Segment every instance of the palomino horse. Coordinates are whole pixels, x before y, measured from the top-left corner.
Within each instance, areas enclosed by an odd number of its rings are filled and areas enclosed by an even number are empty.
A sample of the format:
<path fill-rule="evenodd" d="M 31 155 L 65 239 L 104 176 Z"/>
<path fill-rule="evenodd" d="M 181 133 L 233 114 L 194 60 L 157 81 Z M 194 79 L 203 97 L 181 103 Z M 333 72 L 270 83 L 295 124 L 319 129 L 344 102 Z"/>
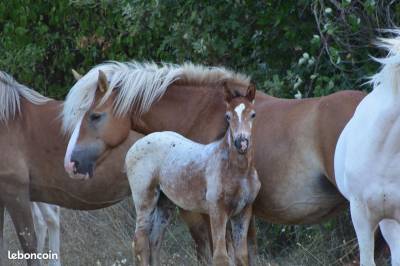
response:
<path fill-rule="evenodd" d="M 160 192 L 176 205 L 185 210 L 204 213 L 210 215 L 211 230 L 214 250 L 213 255 L 213 265 L 229 265 L 229 261 L 226 238 L 227 222 L 231 222 L 234 252 L 236 265 L 248 265 L 247 240 L 248 230 L 252 216 L 252 204 L 255 199 L 260 188 L 260 184 L 253 160 L 252 126 L 256 114 L 252 103 L 255 96 L 255 87 L 251 84 L 245 96 L 234 94 L 226 87 L 225 92 L 225 100 L 227 107 L 226 118 L 229 125 L 224 137 L 210 144 L 204 145 L 191 141 L 176 133 L 168 131 L 153 133 L 137 141 L 128 152 L 126 158 L 126 168 L 137 215 L 134 242 L 134 247 L 138 265 L 161 265 L 159 258 L 155 257 L 159 252 L 153 253 L 155 249 L 160 248 L 163 228 L 169 219 L 168 209 L 159 204 Z"/>
<path fill-rule="evenodd" d="M 80 79 L 69 92 L 63 109 L 63 126 L 66 131 L 76 133 L 69 143 L 70 148 L 65 158 L 67 171 L 85 176 L 92 172 L 96 161 L 125 138 L 130 128 L 146 135 L 157 131 L 174 131 L 197 142 L 210 143 L 225 133 L 226 123 L 223 118 L 226 108 L 223 99 L 223 92 L 220 81 L 227 80 L 230 85 L 242 91 L 249 86 L 249 79 L 222 68 L 207 68 L 190 64 L 158 66 L 154 64 L 124 63 L 111 62 L 95 67 Z M 337 190 L 333 170 L 333 158 L 335 146 L 340 133 L 352 115 L 357 105 L 364 96 L 363 92 L 343 91 L 325 97 L 299 100 L 278 99 L 257 91 L 255 107 L 257 112 L 256 125 L 254 129 L 255 161 L 261 184 L 260 192 L 254 205 L 255 214 L 269 222 L 289 224 L 312 223 L 319 222 L 346 206 L 346 201 Z M 207 223 L 199 217 L 193 217 L 193 222 L 197 222 L 200 231 L 207 232 Z M 198 243 L 208 244 L 207 234 L 199 234 Z M 99 74 L 99 69 L 105 73 L 105 77 Z"/>
<path fill-rule="evenodd" d="M 57 258 L 53 260 L 50 260 L 49 265 L 54 266 L 61 266 L 60 259 L 60 207 L 56 205 L 48 204 L 40 202 L 32 202 L 32 211 L 35 231 L 37 236 L 37 249 L 38 253 L 42 253 L 45 251 L 44 249 L 47 232 L 49 237 L 49 249 L 53 253 L 57 254 Z"/>
<path fill-rule="evenodd" d="M 108 156 L 100 160 L 95 174 L 96 178 L 83 182 L 70 179 L 66 173 L 61 162 L 64 156 L 67 144 L 66 139 L 61 130 L 60 112 L 64 103 L 47 98 L 20 84 L 4 72 L 0 72 L 0 150 L 0 186 L 1 190 L 0 197 L 0 253 L 3 249 L 3 221 L 5 208 L 9 211 L 24 253 L 33 253 L 37 251 L 36 238 L 33 221 L 30 201 L 39 201 L 59 205 L 66 208 L 81 210 L 92 210 L 107 207 L 119 202 L 131 194 L 128 181 L 124 172 L 124 160 L 126 153 L 133 143 L 143 135 L 130 131 L 126 140 L 118 144 L 118 148 L 112 150 Z M 190 230 L 196 236 L 204 234 L 195 222 L 182 211 L 182 215 Z M 39 265 L 39 261 L 28 261 L 28 265 Z M 0 255 L 0 266 L 4 262 Z M 198 237 L 194 240 L 202 239 Z"/>
<path fill-rule="evenodd" d="M 385 239 L 389 245 L 392 257 L 392 265 L 400 265 L 400 182 L 399 175 L 400 171 L 399 160 L 400 148 L 399 144 L 400 138 L 400 106 L 398 100 L 400 93 L 400 31 L 396 31 L 398 38 L 388 39 L 382 39 L 381 46 L 389 51 L 388 57 L 384 59 L 377 59 L 383 66 L 380 72 L 372 77 L 373 91 L 364 98 L 357 108 L 354 115 L 345 128 L 340 136 L 335 155 L 335 171 L 338 188 L 349 201 L 352 219 L 359 245 L 361 265 L 375 265 L 374 258 L 374 232 L 378 224 Z"/>
<path fill-rule="evenodd" d="M 0 189 L 0 250 L 3 251 L 3 229 L 4 209 L 6 208 L 10 214 L 24 253 L 33 253 L 37 251 L 37 247 L 31 208 L 31 200 L 56 204 L 67 208 L 84 210 L 97 209 L 109 206 L 122 200 L 130 194 L 129 184 L 123 169 L 123 160 L 128 149 L 141 135 L 134 132 L 130 133 L 126 141 L 119 146 L 118 150 L 112 151 L 112 155 L 101 163 L 97 169 L 96 178 L 87 182 L 81 182 L 70 179 L 64 170 L 61 160 L 63 159 L 66 147 L 66 140 L 61 131 L 61 125 L 59 118 L 62 107 L 62 102 L 51 100 L 18 83 L 10 76 L 0 71 Z M 0 255 L 0 265 L 8 265 L 4 257 Z M 40 261 L 31 261 L 27 265 L 39 265 Z"/>

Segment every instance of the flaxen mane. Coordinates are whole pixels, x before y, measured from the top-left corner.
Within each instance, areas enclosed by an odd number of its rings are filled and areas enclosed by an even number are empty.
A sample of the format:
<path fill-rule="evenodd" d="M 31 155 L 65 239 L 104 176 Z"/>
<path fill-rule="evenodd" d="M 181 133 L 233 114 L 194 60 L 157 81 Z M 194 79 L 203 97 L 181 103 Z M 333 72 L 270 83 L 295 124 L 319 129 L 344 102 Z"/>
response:
<path fill-rule="evenodd" d="M 20 96 L 34 104 L 40 105 L 50 100 L 50 99 L 27 87 L 17 82 L 13 77 L 8 74 L 4 72 L 0 71 L 0 124 L 5 123 L 14 117 L 21 112 Z"/>
<path fill-rule="evenodd" d="M 102 64 L 97 66 L 92 69 L 75 84 L 71 89 L 64 104 L 63 115 L 63 128 L 66 133 L 71 132 L 79 120 L 90 108 L 94 100 L 98 80 L 99 70 L 104 71 L 109 83 L 109 88 L 100 102 L 100 104 L 105 102 L 110 96 L 113 89 L 118 87 L 118 92 L 114 104 L 114 110 L 116 114 L 120 116 L 126 114 L 131 111 L 134 107 L 139 115 L 149 110 L 152 104 L 161 98 L 172 83 L 186 84 L 191 85 L 214 85 L 223 80 L 231 80 L 234 82 L 245 85 L 249 85 L 250 79 L 246 76 L 238 74 L 224 68 L 216 67 L 207 67 L 190 63 L 179 65 L 170 64 L 140 63 L 135 61 L 122 63 L 113 61 Z"/>

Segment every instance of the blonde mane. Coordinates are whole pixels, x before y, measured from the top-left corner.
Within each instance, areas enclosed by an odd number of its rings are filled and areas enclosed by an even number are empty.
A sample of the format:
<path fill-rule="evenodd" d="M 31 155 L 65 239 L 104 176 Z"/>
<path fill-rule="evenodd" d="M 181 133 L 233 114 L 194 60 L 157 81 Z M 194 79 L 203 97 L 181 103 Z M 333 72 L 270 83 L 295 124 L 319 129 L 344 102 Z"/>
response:
<path fill-rule="evenodd" d="M 52 99 L 50 99 L 27 87 L 17 82 L 13 77 L 8 74 L 4 72 L 0 71 L 0 124 L 2 123 L 6 124 L 10 119 L 14 118 L 16 114 L 21 113 L 21 108 L 20 97 L 22 97 L 30 102 L 34 104 L 39 105 L 43 104 Z"/>
<path fill-rule="evenodd" d="M 109 83 L 109 88 L 101 100 L 100 104 L 104 103 L 110 96 L 113 89 L 118 87 L 118 92 L 114 102 L 114 111 L 116 115 L 121 116 L 127 114 L 133 110 L 139 115 L 148 111 L 153 103 L 160 99 L 164 94 L 171 84 L 175 83 L 193 85 L 214 85 L 223 80 L 230 80 L 245 85 L 249 85 L 250 79 L 246 76 L 231 71 L 221 67 L 207 67 L 190 63 L 180 65 L 168 64 L 164 63 L 160 65 L 153 63 L 140 63 L 135 61 L 123 63 L 112 61 L 97 66 L 92 69 L 73 86 L 67 96 L 62 113 L 63 119 L 63 129 L 65 133 L 70 133 L 78 122 L 90 108 L 93 103 L 97 86 L 99 70 L 104 71 Z"/>
<path fill-rule="evenodd" d="M 391 89 L 394 95 L 398 95 L 400 88 L 400 30 L 386 30 L 386 32 L 390 32 L 396 36 L 393 38 L 379 38 L 377 43 L 376 43 L 379 48 L 382 48 L 388 51 L 388 54 L 386 58 L 372 58 L 376 61 L 379 62 L 382 66 L 380 71 L 376 74 L 371 77 L 369 82 L 373 85 L 374 90 L 379 88 L 386 89 Z"/>

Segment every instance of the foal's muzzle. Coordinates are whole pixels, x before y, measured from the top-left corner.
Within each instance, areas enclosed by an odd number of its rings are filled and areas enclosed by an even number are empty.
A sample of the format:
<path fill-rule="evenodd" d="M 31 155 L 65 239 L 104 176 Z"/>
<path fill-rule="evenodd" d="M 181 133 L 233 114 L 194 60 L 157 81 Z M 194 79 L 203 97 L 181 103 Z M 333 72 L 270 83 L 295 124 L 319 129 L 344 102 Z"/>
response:
<path fill-rule="evenodd" d="M 247 152 L 249 144 L 249 142 L 248 138 L 243 137 L 239 137 L 235 139 L 234 144 L 236 148 L 240 154 L 245 154 Z"/>

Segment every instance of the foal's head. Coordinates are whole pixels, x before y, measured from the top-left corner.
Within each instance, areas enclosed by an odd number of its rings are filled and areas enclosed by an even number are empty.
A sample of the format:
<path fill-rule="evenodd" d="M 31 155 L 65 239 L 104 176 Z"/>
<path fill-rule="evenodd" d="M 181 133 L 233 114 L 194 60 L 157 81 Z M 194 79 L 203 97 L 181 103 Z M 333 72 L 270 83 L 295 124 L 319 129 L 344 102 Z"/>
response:
<path fill-rule="evenodd" d="M 254 104 L 255 94 L 256 90 L 254 85 L 250 84 L 248 88 L 245 96 L 241 95 L 237 90 L 233 90 L 224 83 L 224 89 L 225 101 L 227 108 L 226 115 L 226 119 L 229 124 L 229 129 L 230 143 L 233 143 L 235 147 L 240 154 L 245 154 L 248 150 L 251 144 L 251 140 L 253 124 L 254 119 L 256 115 Z"/>

